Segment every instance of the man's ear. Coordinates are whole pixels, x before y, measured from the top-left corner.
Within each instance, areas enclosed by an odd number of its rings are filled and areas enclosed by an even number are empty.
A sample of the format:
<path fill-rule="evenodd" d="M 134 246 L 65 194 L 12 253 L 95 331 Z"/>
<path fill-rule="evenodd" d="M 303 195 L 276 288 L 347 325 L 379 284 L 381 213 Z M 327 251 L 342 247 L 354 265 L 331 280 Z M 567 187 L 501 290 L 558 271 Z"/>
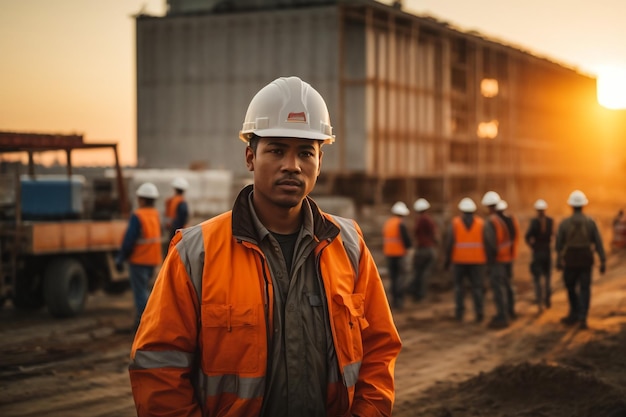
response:
<path fill-rule="evenodd" d="M 245 152 L 246 165 L 248 170 L 248 171 L 253 172 L 254 170 L 254 161 L 255 155 L 253 149 L 249 146 L 247 146 Z"/>

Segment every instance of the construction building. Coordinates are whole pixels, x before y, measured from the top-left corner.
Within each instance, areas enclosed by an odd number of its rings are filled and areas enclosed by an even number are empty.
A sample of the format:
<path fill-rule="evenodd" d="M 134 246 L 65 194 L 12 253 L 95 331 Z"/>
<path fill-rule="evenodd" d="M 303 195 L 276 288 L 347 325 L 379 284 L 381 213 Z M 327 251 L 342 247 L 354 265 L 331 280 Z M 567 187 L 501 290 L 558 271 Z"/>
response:
<path fill-rule="evenodd" d="M 408 14 L 399 3 L 389 5 L 370 0 L 168 0 L 168 13 L 161 17 L 142 15 L 136 16 L 137 68 L 137 148 L 139 165 L 149 168 L 185 168 L 191 165 L 233 170 L 236 176 L 249 176 L 244 163 L 244 147 L 237 137 L 250 99 L 262 87 L 279 76 L 297 75 L 312 85 L 326 99 L 337 139 L 334 145 L 325 147 L 322 173 L 317 191 L 351 196 L 359 204 L 387 204 L 399 199 L 409 202 L 423 196 L 441 208 L 454 207 L 462 196 L 478 197 L 488 189 L 496 190 L 512 204 L 527 204 L 562 187 L 564 197 L 571 191 L 572 177 L 591 182 L 593 175 L 581 171 L 602 156 L 594 142 L 598 141 L 596 80 L 574 69 L 472 32 L 468 34 L 433 18 Z"/>

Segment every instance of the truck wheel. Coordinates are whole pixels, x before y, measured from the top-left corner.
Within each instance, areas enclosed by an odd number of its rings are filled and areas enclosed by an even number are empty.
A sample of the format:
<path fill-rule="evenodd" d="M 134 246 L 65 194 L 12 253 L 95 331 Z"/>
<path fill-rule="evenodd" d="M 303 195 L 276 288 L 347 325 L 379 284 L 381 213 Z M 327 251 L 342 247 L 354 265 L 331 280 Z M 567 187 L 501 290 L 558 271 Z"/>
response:
<path fill-rule="evenodd" d="M 83 310 L 88 290 L 88 282 L 84 268 L 79 261 L 69 258 L 53 260 L 47 267 L 45 272 L 44 279 L 43 293 L 46 304 L 51 315 L 59 318 L 76 316 Z"/>

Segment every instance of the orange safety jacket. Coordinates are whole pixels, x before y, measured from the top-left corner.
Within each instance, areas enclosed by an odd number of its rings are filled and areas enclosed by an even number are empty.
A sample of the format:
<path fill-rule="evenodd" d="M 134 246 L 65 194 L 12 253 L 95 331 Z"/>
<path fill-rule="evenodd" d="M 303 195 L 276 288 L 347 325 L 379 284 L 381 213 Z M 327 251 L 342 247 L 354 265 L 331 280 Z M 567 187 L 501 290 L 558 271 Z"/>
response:
<path fill-rule="evenodd" d="M 485 251 L 483 234 L 484 232 L 484 222 L 482 218 L 474 216 L 471 228 L 467 229 L 461 217 L 456 215 L 452 222 L 452 229 L 454 237 L 454 244 L 452 249 L 451 262 L 457 264 L 486 264 L 487 260 Z"/>
<path fill-rule="evenodd" d="M 165 205 L 165 217 L 169 220 L 167 220 L 170 224 L 176 216 L 177 211 L 178 207 L 184 200 L 184 195 L 176 194 L 166 200 Z"/>
<path fill-rule="evenodd" d="M 137 217 L 141 226 L 141 235 L 136 241 L 132 251 L 129 257 L 129 263 L 140 265 L 149 265 L 156 266 L 160 264 L 162 260 L 161 233 L 161 229 L 158 210 L 152 207 L 137 208 L 134 213 Z"/>
<path fill-rule="evenodd" d="M 511 262 L 513 258 L 513 254 L 512 243 L 508 229 L 508 228 L 504 220 L 497 214 L 493 214 L 489 216 L 495 230 L 495 234 L 497 251 L 495 261 L 497 262 L 504 263 Z"/>
<path fill-rule="evenodd" d="M 238 198 L 233 210 L 177 233 L 157 279 L 132 347 L 129 371 L 138 417 L 162 415 L 246 417 L 259 415 L 263 402 L 268 360 L 268 338 L 272 338 L 274 290 L 267 259 L 256 242 L 256 231 L 250 219 L 246 187 Z M 336 358 L 328 370 L 330 378 L 327 388 L 327 416 L 391 416 L 394 399 L 394 366 L 401 344 L 375 263 L 358 228 L 357 243 L 360 249 L 358 265 L 353 266 L 337 226 L 331 216 L 320 211 L 311 199 L 317 245 L 314 251 L 317 270 L 325 292 L 329 321 Z"/>
<path fill-rule="evenodd" d="M 400 224 L 402 223 L 403 219 L 397 216 L 393 216 L 386 221 L 383 227 L 383 252 L 385 256 L 398 257 L 406 255 L 407 250 L 404 244 L 400 228 Z"/>

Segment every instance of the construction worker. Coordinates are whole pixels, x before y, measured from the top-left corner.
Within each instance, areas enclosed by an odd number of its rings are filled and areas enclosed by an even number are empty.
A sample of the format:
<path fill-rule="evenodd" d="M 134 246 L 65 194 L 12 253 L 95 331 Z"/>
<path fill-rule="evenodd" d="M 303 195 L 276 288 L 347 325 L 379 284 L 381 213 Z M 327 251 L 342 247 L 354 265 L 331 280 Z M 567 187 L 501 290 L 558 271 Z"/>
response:
<path fill-rule="evenodd" d="M 296 77 L 279 78 L 264 87 L 251 99 L 239 137 L 246 142 L 245 159 L 248 170 L 253 173 L 253 184 L 241 189 L 232 210 L 176 233 L 156 282 L 131 350 L 130 377 L 138 416 L 171 415 L 243 417 L 248 416 L 292 416 L 313 417 L 330 415 L 391 416 L 394 400 L 394 366 L 401 344 L 376 265 L 356 222 L 324 213 L 309 196 L 321 171 L 322 145 L 334 142 L 328 111 L 322 96 L 307 83 Z"/>
<path fill-rule="evenodd" d="M 551 256 L 551 244 L 554 233 L 554 222 L 552 218 L 546 215 L 546 210 L 548 206 L 545 200 L 539 199 L 533 204 L 538 216 L 532 218 L 525 235 L 525 241 L 532 251 L 532 259 L 530 265 L 530 271 L 533 277 L 535 293 L 535 299 L 539 312 L 542 312 L 544 307 L 551 308 L 551 271 L 552 267 Z"/>
<path fill-rule="evenodd" d="M 453 218 L 446 238 L 444 267 L 447 271 L 452 264 L 453 279 L 455 295 L 455 317 L 457 321 L 463 321 L 465 308 L 465 277 L 469 280 L 472 294 L 474 309 L 474 319 L 478 324 L 484 320 L 484 293 L 483 280 L 487 258 L 487 240 L 484 220 L 474 214 L 477 209 L 475 202 L 469 196 L 460 200 L 458 207 L 461 213 Z"/>
<path fill-rule="evenodd" d="M 555 246 L 557 254 L 557 268 L 563 271 L 563 279 L 567 290 L 569 305 L 569 314 L 560 320 L 564 325 L 573 325 L 578 323 L 579 327 L 583 329 L 587 328 L 587 318 L 590 305 L 591 293 L 592 267 L 594 263 L 594 250 L 600 259 L 600 273 L 604 275 L 606 267 L 606 258 L 602 240 L 595 221 L 589 217 L 583 214 L 583 207 L 589 203 L 585 194 L 579 190 L 573 190 L 566 203 L 572 207 L 572 215 L 564 219 L 558 227 Z"/>
<path fill-rule="evenodd" d="M 171 185 L 174 190 L 174 195 L 167 199 L 165 203 L 165 209 L 166 227 L 168 232 L 168 236 L 166 244 L 168 244 L 175 234 L 176 230 L 184 228 L 187 223 L 189 215 L 188 205 L 185 199 L 185 193 L 189 186 L 188 181 L 182 177 L 177 177 L 172 181 Z"/>
<path fill-rule="evenodd" d="M 140 185 L 136 192 L 138 207 L 130 216 L 120 251 L 115 259 L 116 269 L 121 272 L 124 268 L 123 263 L 128 260 L 129 266 L 130 282 L 133 293 L 136 310 L 135 330 L 139 324 L 148 299 L 149 291 L 148 285 L 153 276 L 155 267 L 161 264 L 162 260 L 161 235 L 161 228 L 158 210 L 154 207 L 159 195 L 157 187 L 153 183 L 147 182 Z"/>
<path fill-rule="evenodd" d="M 489 327 L 494 328 L 503 328 L 508 326 L 509 322 L 509 318 L 514 318 L 513 306 L 509 301 L 509 294 L 513 294 L 510 281 L 509 283 L 508 265 L 511 261 L 512 257 L 512 247 L 511 230 L 501 215 L 499 215 L 496 209 L 497 204 L 501 199 L 498 193 L 494 191 L 487 191 L 482 198 L 482 205 L 488 209 L 488 214 L 485 225 L 488 240 L 496 243 L 492 246 L 488 244 L 487 253 L 489 272 L 489 277 L 496 308 L 496 314 L 489 323 Z"/>
<path fill-rule="evenodd" d="M 404 221 L 405 218 L 410 212 L 408 208 L 404 202 L 399 201 L 394 203 L 391 209 L 392 216 L 386 221 L 383 227 L 383 253 L 386 257 L 388 269 L 388 274 L 391 284 L 391 291 L 392 307 L 399 310 L 403 308 L 404 289 L 404 275 L 405 257 L 412 245 L 407 226 Z"/>
<path fill-rule="evenodd" d="M 413 279 L 409 286 L 409 292 L 413 297 L 415 301 L 419 301 L 425 298 L 432 271 L 436 260 L 437 252 L 437 230 L 436 225 L 432 218 L 427 212 L 431 206 L 429 202 L 424 198 L 420 198 L 415 201 L 413 208 L 416 213 L 413 231 L 413 235 L 416 246 L 413 262 Z"/>
<path fill-rule="evenodd" d="M 612 236 L 611 247 L 614 252 L 618 252 L 626 248 L 626 215 L 625 217 L 623 209 L 620 209 L 617 214 L 612 223 L 613 228 L 612 231 Z"/>
<path fill-rule="evenodd" d="M 508 310 L 509 308 L 509 315 L 512 319 L 516 319 L 515 306 L 515 293 L 513 285 L 514 260 L 517 259 L 519 244 L 520 228 L 519 223 L 516 217 L 506 212 L 508 208 L 508 203 L 502 199 L 496 204 L 496 213 L 505 221 L 511 240 L 511 260 L 506 265 L 507 278 L 505 288 Z"/>

